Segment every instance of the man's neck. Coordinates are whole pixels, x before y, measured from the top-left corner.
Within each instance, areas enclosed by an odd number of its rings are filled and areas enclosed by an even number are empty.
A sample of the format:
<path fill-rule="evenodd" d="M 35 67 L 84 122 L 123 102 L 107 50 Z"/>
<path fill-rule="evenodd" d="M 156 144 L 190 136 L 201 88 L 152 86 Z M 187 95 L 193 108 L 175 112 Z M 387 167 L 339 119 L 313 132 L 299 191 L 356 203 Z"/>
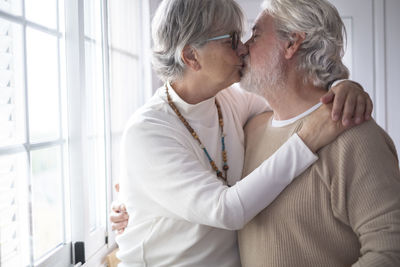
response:
<path fill-rule="evenodd" d="M 289 78 L 285 82 L 280 85 L 280 89 L 267 89 L 265 96 L 271 107 L 274 112 L 274 116 L 275 120 L 285 120 L 290 119 L 299 115 L 306 111 L 315 105 L 319 102 L 321 97 L 326 93 L 326 90 L 320 87 L 316 87 L 310 83 L 303 83 L 302 78 L 301 77 L 293 78 L 295 77 Z"/>

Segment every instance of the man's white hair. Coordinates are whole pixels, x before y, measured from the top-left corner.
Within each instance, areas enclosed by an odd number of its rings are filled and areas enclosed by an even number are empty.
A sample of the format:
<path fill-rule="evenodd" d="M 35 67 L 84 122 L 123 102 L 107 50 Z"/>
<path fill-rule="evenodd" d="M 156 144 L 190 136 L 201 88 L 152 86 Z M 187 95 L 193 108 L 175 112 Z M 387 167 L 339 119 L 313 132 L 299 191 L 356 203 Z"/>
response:
<path fill-rule="evenodd" d="M 346 34 L 344 25 L 336 8 L 326 0 L 265 0 L 261 5 L 265 12 L 272 16 L 274 20 L 277 33 L 280 39 L 293 41 L 293 33 L 305 33 L 305 39 L 301 45 L 298 52 L 297 63 L 298 70 L 303 71 L 305 75 L 305 81 L 310 81 L 316 86 L 326 87 L 335 80 L 342 78 L 347 78 L 349 73 L 347 68 L 342 62 L 342 58 L 344 54 L 344 37 Z"/>
<path fill-rule="evenodd" d="M 185 69 L 185 65 L 181 58 L 181 53 L 186 45 L 191 45 L 198 48 L 205 44 L 207 39 L 220 34 L 228 34 L 230 30 L 234 29 L 241 35 L 243 28 L 244 16 L 242 11 L 238 4 L 233 0 L 165 0 L 159 5 L 152 22 L 153 52 L 153 67 L 156 72 L 163 81 L 179 79 L 183 74 Z"/>

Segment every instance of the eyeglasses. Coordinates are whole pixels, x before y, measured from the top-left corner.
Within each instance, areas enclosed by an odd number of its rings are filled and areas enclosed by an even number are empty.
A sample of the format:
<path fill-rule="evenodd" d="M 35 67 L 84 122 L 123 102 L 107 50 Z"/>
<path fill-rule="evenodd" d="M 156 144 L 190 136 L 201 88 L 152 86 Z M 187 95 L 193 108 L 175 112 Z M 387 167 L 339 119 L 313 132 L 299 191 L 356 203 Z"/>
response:
<path fill-rule="evenodd" d="M 213 41 L 227 38 L 231 38 L 231 41 L 232 49 L 236 50 L 238 46 L 239 41 L 239 37 L 237 32 L 236 31 L 232 32 L 233 33 L 218 36 L 208 39 L 207 38 L 207 42 L 209 41 Z"/>

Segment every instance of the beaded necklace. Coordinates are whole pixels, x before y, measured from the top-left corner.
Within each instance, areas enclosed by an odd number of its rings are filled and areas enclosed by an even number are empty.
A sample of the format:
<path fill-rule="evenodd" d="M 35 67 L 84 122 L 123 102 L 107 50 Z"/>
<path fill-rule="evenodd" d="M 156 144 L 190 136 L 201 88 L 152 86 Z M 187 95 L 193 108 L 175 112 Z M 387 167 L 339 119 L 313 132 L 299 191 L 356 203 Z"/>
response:
<path fill-rule="evenodd" d="M 173 110 L 191 134 L 195 140 L 199 143 L 200 148 L 204 151 L 205 154 L 208 159 L 211 166 L 216 172 L 217 176 L 221 179 L 227 184 L 227 172 L 229 168 L 227 161 L 227 154 L 225 148 L 225 144 L 224 140 L 225 136 L 223 129 L 224 124 L 223 122 L 223 118 L 220 106 L 216 98 L 215 103 L 218 113 L 219 124 L 221 133 L 222 155 L 224 176 L 216 165 L 214 161 L 209 154 L 207 150 L 194 130 L 186 120 L 172 101 L 172 100 L 168 91 L 168 87 L 166 85 L 166 92 L 168 103 Z"/>

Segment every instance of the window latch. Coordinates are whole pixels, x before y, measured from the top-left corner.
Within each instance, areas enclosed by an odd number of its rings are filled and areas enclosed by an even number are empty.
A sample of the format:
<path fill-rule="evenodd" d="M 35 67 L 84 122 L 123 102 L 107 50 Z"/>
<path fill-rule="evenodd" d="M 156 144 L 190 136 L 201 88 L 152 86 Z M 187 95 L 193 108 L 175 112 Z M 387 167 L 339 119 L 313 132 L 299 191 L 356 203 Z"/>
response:
<path fill-rule="evenodd" d="M 75 259 L 74 263 L 76 264 L 81 263 L 83 265 L 85 262 L 85 253 L 84 242 L 75 242 L 74 245 L 74 259 Z"/>

